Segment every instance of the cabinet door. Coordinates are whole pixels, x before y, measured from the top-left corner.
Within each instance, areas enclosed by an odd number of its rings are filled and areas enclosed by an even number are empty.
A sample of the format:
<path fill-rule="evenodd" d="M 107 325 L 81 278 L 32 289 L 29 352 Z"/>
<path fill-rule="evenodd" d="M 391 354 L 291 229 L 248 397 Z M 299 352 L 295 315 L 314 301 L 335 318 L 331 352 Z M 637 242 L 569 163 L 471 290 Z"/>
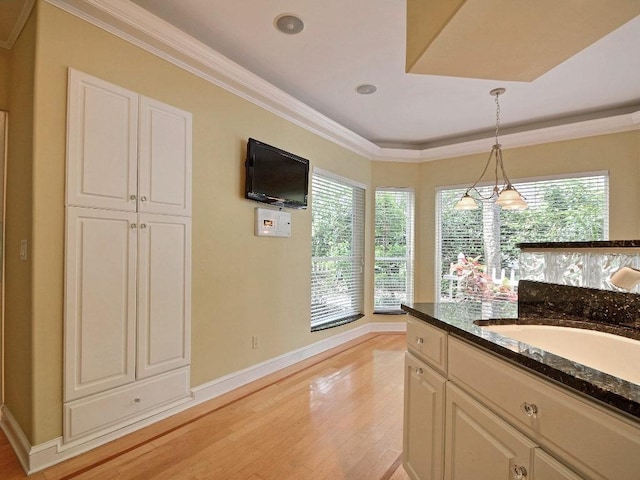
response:
<path fill-rule="evenodd" d="M 137 244 L 137 232 L 132 228 L 137 220 L 135 213 L 72 207 L 67 207 L 65 311 L 65 401 L 71 400 L 129 383 L 135 379 L 136 268 Z"/>
<path fill-rule="evenodd" d="M 139 212 L 191 216 L 191 173 L 192 139 L 192 118 L 190 113 L 145 97 L 141 97 L 140 105 L 139 168 Z"/>
<path fill-rule="evenodd" d="M 137 190 L 137 166 L 138 94 L 80 72 L 70 69 L 68 83 L 67 154 L 67 183 L 66 192 L 68 205 L 135 211 Z"/>
<path fill-rule="evenodd" d="M 527 438 L 454 385 L 448 381 L 446 389 L 446 418 L 445 479 L 466 480 L 504 480 L 516 478 L 526 479 L 531 478 L 531 459 L 536 445 Z"/>
<path fill-rule="evenodd" d="M 446 380 L 420 360 L 408 353 L 405 357 L 405 384 L 403 462 L 406 471 L 413 480 L 433 480 L 442 478 L 443 470 L 444 394 Z"/>
<path fill-rule="evenodd" d="M 581 480 L 583 479 L 568 468 L 568 467 L 549 455 L 540 448 L 536 448 L 534 452 L 534 475 L 536 479 L 543 480 Z"/>
<path fill-rule="evenodd" d="M 145 214 L 140 214 L 139 241 L 138 314 L 138 331 L 137 378 L 143 378 L 189 364 L 190 358 L 191 234 L 191 219 L 187 217 Z"/>

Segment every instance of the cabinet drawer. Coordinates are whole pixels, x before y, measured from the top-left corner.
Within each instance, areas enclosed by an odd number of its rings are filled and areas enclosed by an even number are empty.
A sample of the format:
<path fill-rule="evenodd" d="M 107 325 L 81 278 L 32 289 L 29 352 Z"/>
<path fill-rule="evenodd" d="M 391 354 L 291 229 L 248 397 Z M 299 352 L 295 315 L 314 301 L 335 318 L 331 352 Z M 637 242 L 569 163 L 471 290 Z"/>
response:
<path fill-rule="evenodd" d="M 635 478 L 640 467 L 640 424 L 608 412 L 604 408 L 570 393 L 491 355 L 458 339 L 450 338 L 448 347 L 449 379 L 470 391 L 484 403 L 544 446 L 551 445 L 553 451 L 562 452 L 562 457 L 586 471 L 590 477 L 622 480 Z M 525 404 L 530 407 L 530 416 L 524 411 Z M 532 407 L 537 411 L 534 415 L 531 411 Z"/>
<path fill-rule="evenodd" d="M 64 405 L 65 413 L 64 440 L 68 441 L 98 432 L 102 434 L 114 429 L 122 427 L 121 422 L 132 423 L 150 415 L 157 413 L 157 408 L 189 396 L 189 368 L 183 368 L 171 372 L 78 400 Z"/>
<path fill-rule="evenodd" d="M 446 374 L 447 368 L 447 334 L 444 332 L 426 323 L 408 316 L 407 325 L 407 342 L 409 351 L 410 351 L 428 364 L 442 373 Z"/>

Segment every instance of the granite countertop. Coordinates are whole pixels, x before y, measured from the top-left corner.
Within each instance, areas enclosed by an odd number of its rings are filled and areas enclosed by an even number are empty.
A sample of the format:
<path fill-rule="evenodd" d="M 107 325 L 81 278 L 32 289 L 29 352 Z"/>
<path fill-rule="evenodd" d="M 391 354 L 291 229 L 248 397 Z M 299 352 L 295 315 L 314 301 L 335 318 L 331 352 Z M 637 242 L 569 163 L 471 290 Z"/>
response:
<path fill-rule="evenodd" d="M 538 374 L 556 381 L 573 390 L 604 403 L 622 413 L 640 419 L 640 386 L 551 353 L 485 329 L 475 324 L 475 320 L 484 320 L 488 323 L 542 323 L 569 326 L 579 326 L 600 330 L 602 325 L 587 320 L 584 325 L 578 325 L 578 320 L 559 315 L 555 318 L 547 316 L 543 323 L 541 317 L 533 318 L 522 317 L 518 319 L 518 309 L 515 304 L 495 303 L 442 303 L 418 303 L 402 305 L 402 309 L 416 318 L 487 349 Z M 640 339 L 640 333 L 634 328 L 620 328 L 618 332 L 615 325 L 603 326 L 602 330 L 633 338 Z"/>

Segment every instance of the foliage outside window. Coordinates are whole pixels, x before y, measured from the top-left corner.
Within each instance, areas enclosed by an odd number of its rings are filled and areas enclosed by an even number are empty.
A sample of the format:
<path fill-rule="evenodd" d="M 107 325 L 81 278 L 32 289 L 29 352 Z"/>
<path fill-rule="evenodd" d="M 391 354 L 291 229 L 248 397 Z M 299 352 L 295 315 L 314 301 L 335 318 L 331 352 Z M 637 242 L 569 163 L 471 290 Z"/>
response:
<path fill-rule="evenodd" d="M 311 331 L 319 330 L 347 323 L 363 316 L 364 264 L 364 233 L 365 189 L 347 180 L 315 169 L 312 178 L 312 267 L 311 290 Z"/>
<path fill-rule="evenodd" d="M 438 265 L 436 282 L 437 296 L 441 301 L 517 301 L 517 282 L 519 278 L 519 250 L 515 244 L 527 242 L 574 241 L 606 240 L 608 236 L 608 173 L 599 172 L 570 178 L 557 178 L 524 182 L 513 184 L 525 196 L 529 209 L 522 211 L 512 211 L 502 210 L 492 203 L 483 203 L 478 210 L 466 211 L 456 211 L 453 207 L 465 190 L 464 188 L 442 188 L 437 193 L 437 244 L 436 257 Z M 491 187 L 482 187 L 484 196 L 490 194 Z"/>
<path fill-rule="evenodd" d="M 414 191 L 409 189 L 400 189 L 382 188 L 375 191 L 375 262 L 374 285 L 374 312 L 379 313 L 401 312 L 399 304 L 413 301 L 414 220 Z"/>

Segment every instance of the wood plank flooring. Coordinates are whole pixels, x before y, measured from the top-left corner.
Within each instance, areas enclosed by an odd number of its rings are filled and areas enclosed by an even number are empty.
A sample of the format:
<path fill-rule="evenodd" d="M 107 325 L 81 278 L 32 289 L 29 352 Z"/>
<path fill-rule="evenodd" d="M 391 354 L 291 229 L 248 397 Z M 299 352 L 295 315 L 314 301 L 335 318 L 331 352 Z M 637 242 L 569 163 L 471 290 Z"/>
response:
<path fill-rule="evenodd" d="M 143 480 L 291 480 L 409 480 L 401 465 L 403 390 L 403 358 L 406 342 L 404 334 L 371 335 L 354 343 L 346 350 L 337 349 L 208 402 L 29 477 L 34 480 Z M 0 434 L 0 480 L 26 479 L 4 435 Z"/>

